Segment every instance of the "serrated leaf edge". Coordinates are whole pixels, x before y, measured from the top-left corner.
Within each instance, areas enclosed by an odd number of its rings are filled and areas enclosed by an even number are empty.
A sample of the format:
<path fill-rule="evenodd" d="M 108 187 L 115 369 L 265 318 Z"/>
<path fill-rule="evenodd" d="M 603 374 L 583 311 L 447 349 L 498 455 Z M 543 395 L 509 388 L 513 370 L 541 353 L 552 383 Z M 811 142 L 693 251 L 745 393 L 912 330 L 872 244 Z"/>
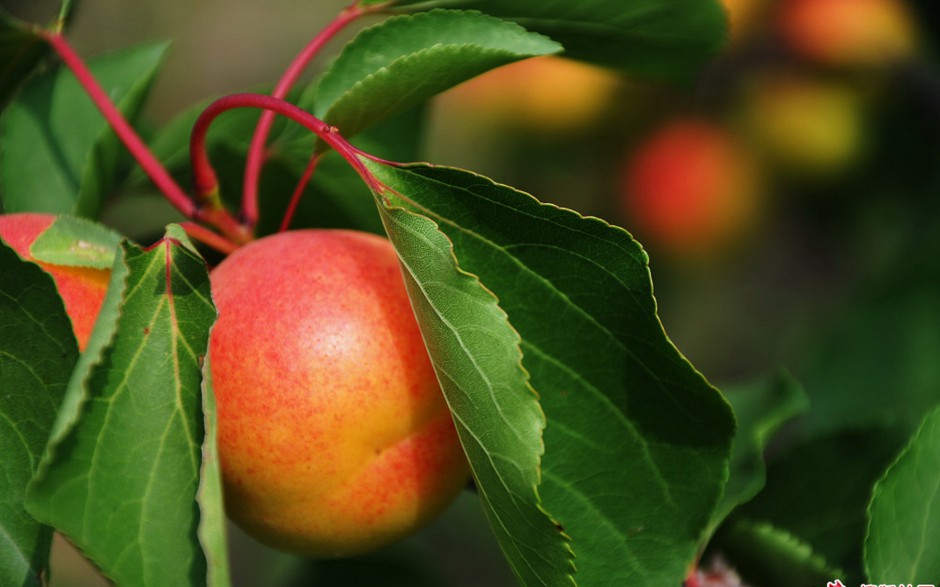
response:
<path fill-rule="evenodd" d="M 518 352 L 517 368 L 524 376 L 526 388 L 535 400 L 540 418 L 539 453 L 539 464 L 536 470 L 537 484 L 531 488 L 534 496 L 537 509 L 557 528 L 561 528 L 560 522 L 545 508 L 539 490 L 542 478 L 541 459 L 545 452 L 544 431 L 547 424 L 547 418 L 541 405 L 539 393 L 531 384 L 529 371 L 523 365 L 524 354 L 521 347 L 521 336 L 509 320 L 509 316 L 500 305 L 498 297 L 482 281 L 478 276 L 462 268 L 456 255 L 453 243 L 447 235 L 438 228 L 438 222 L 427 215 L 417 213 L 402 206 L 393 205 L 385 195 L 376 195 L 377 204 L 391 211 L 398 211 L 404 214 L 422 218 L 432 223 L 438 233 L 448 244 L 449 255 L 458 274 L 468 279 L 495 302 L 496 307 L 514 338 L 513 345 Z M 577 585 L 576 576 L 576 554 L 573 548 L 571 537 L 561 529 L 559 533 L 564 539 L 564 548 L 569 555 L 570 570 L 566 576 L 573 585 Z M 402 258 L 401 263 L 414 276 L 406 262 Z M 401 196 L 405 201 L 412 202 L 405 197 Z"/>
<path fill-rule="evenodd" d="M 686 367 L 710 389 L 715 399 L 722 404 L 730 420 L 729 436 L 726 442 L 726 457 L 723 461 L 721 486 L 714 499 L 710 510 L 704 513 L 709 520 L 718 510 L 729 478 L 733 443 L 738 427 L 734 410 L 722 392 L 705 377 L 680 350 L 669 336 L 661 321 L 647 252 L 640 242 L 625 228 L 615 225 L 600 217 L 582 214 L 575 210 L 549 202 L 543 202 L 530 193 L 494 180 L 481 174 L 453 166 L 439 165 L 423 162 L 391 165 L 408 170 L 409 167 L 426 167 L 456 171 L 467 174 L 500 188 L 510 190 L 529 199 L 536 204 L 554 209 L 569 217 L 588 222 L 625 235 L 637 244 L 639 252 L 642 256 L 644 270 L 649 287 L 649 292 L 652 303 L 652 315 L 656 321 L 667 345 L 674 352 L 680 363 Z M 441 223 L 448 224 L 460 230 L 465 230 L 448 219 L 432 211 L 397 191 L 391 190 L 399 198 L 417 210 L 424 216 L 436 224 Z M 458 271 L 473 278 L 481 288 L 494 298 L 499 306 L 498 297 L 482 283 L 479 277 L 461 268 L 458 263 L 451 243 L 450 250 Z M 509 320 L 508 314 L 500 308 L 516 337 L 520 353 L 520 367 L 526 375 L 527 383 L 538 399 L 539 394 L 528 382 L 529 376 L 528 371 L 521 365 L 524 355 L 521 349 L 521 337 Z M 703 527 L 698 540 L 702 543 L 708 536 L 712 525 L 706 523 Z M 543 507 L 539 495 L 539 507 L 553 523 L 558 521 Z M 574 552 L 571 537 L 565 534 L 569 548 Z M 539 409 L 547 423 L 547 418 L 539 402 Z M 540 455 L 540 461 L 545 448 L 543 435 L 541 442 L 543 451 Z M 378 199 L 387 203 L 387 197 L 379 195 Z M 414 215 L 414 212 L 402 207 L 396 207 Z M 449 237 L 438 229 L 442 236 L 450 242 Z M 376 163 L 363 158 L 365 164 Z M 541 467 L 539 473 L 539 485 L 541 485 Z M 481 239 L 486 239 L 479 235 L 475 235 Z"/>
<path fill-rule="evenodd" d="M 792 548 L 792 552 L 805 556 L 805 560 L 817 571 L 821 573 L 829 573 L 835 576 L 845 575 L 844 570 L 834 567 L 820 554 L 815 551 L 811 545 L 789 531 L 781 528 L 768 521 L 744 519 L 735 522 L 735 528 L 747 530 L 753 533 L 773 538 L 776 543 L 785 545 Z"/>
<path fill-rule="evenodd" d="M 420 56 L 431 50 L 438 50 L 449 47 L 476 47 L 508 55 L 517 55 L 519 59 L 534 56 L 552 54 L 550 53 L 525 53 L 496 48 L 485 45 L 465 42 L 459 43 L 450 43 L 443 42 L 397 57 L 347 88 L 323 113 L 317 106 L 321 82 L 335 75 L 334 70 L 341 61 L 337 59 L 320 77 L 313 89 L 310 109 L 315 113 L 319 111 L 324 119 L 328 121 L 331 113 L 335 110 L 335 106 L 342 98 L 375 76 L 404 61 Z M 441 8 L 434 9 L 413 14 L 402 14 L 388 19 L 374 26 L 362 30 L 347 46 L 355 48 L 355 42 L 368 43 L 370 38 L 385 34 L 389 26 L 398 26 L 397 22 L 419 22 L 431 18 L 436 18 L 440 14 L 464 14 L 484 17 L 504 27 L 552 42 L 558 47 L 555 53 L 562 52 L 564 47 L 546 35 L 528 30 L 518 23 L 489 15 L 478 10 L 461 10 Z"/>

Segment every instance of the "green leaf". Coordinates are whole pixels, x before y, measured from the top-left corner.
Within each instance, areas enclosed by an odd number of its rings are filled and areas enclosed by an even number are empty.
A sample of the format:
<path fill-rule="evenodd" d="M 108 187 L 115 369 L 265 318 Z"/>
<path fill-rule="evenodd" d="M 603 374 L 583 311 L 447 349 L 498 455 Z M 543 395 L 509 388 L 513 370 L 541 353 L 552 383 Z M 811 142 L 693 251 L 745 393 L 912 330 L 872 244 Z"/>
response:
<path fill-rule="evenodd" d="M 49 227 L 39 235 L 30 248 L 30 252 L 35 260 L 58 265 L 110 269 L 113 264 L 116 250 L 122 237 L 116 232 L 100 224 L 82 218 L 63 215 L 57 217 Z"/>
<path fill-rule="evenodd" d="M 725 488 L 721 503 L 714 518 L 714 527 L 718 525 L 735 507 L 752 499 L 764 487 L 766 474 L 764 452 L 774 435 L 783 425 L 804 412 L 809 406 L 807 398 L 800 384 L 787 373 L 779 373 L 771 377 L 740 386 L 722 388 L 726 398 L 734 409 L 738 424 L 738 432 L 735 438 L 731 461 L 729 480 Z"/>
<path fill-rule="evenodd" d="M 646 76 L 679 81 L 688 80 L 722 48 L 727 36 L 727 18 L 720 2 L 712 0 L 560 0 L 396 0 L 395 6 L 423 9 L 438 7 L 473 9 L 519 23 L 528 30 L 544 34 L 561 43 L 565 48 L 565 56 Z"/>
<path fill-rule="evenodd" d="M 213 587 L 225 587 L 231 584 L 230 577 L 227 545 L 226 520 L 223 504 L 222 483 L 217 443 L 216 404 L 212 386 L 210 365 L 211 359 L 207 356 L 202 368 L 203 384 L 202 392 L 205 423 L 205 431 L 202 449 L 202 459 L 197 498 L 200 508 L 200 518 L 198 535 L 207 559 L 207 576 L 206 585 Z"/>
<path fill-rule="evenodd" d="M 112 281 L 92 337 L 77 366 L 38 471 L 28 489 L 27 507 L 34 516 L 64 533 L 116 583 L 123 586 L 146 585 L 206 585 L 207 564 L 197 536 L 201 516 L 196 499 L 200 477 L 205 424 L 202 415 L 201 368 L 215 311 L 210 299 L 208 275 L 204 261 L 182 241 L 177 228 L 148 250 L 123 242 L 112 271 Z"/>
<path fill-rule="evenodd" d="M 476 278 L 461 271 L 456 265 L 446 238 L 429 219 L 394 208 L 382 214 L 390 237 L 403 261 L 405 280 L 424 336 L 476 480 L 478 491 L 499 543 L 520 582 L 525 585 L 562 585 L 574 570 L 566 537 L 541 507 L 537 492 L 544 416 L 522 369 L 518 338 L 492 294 L 484 289 Z"/>
<path fill-rule="evenodd" d="M 89 217 L 96 217 L 103 200 L 113 188 L 121 144 L 68 69 L 60 68 L 31 81 L 19 94 L 0 119 L 0 197 L 6 213 L 29 211 L 72 214 Z M 88 62 L 92 72 L 126 117 L 132 120 L 140 110 L 147 90 L 166 50 L 167 44 L 150 44 L 97 58 Z"/>
<path fill-rule="evenodd" d="M 940 421 L 940 408 L 936 408 L 925 417 L 922 425 L 910 443 L 875 486 L 869 510 L 869 525 L 865 548 L 865 566 L 869 582 L 885 582 L 902 578 L 906 581 L 921 583 L 936 582 L 940 575 L 940 511 Z"/>
<path fill-rule="evenodd" d="M 380 195 L 385 226 L 402 259 L 413 304 L 455 418 L 493 529 L 522 584 L 558 584 L 571 569 L 564 551 L 573 549 L 577 583 L 659 587 L 682 582 L 717 503 L 726 477 L 734 423 L 729 406 L 668 340 L 657 318 L 646 254 L 625 230 L 552 206 L 480 176 L 458 170 L 418 165 L 392 168 L 367 161 L 368 168 L 391 190 Z"/>
<path fill-rule="evenodd" d="M 548 38 L 526 31 L 518 25 L 473 12 L 436 10 L 426 13 L 394 17 L 362 31 L 350 42 L 301 103 L 305 106 L 312 101 L 314 115 L 340 128 L 344 136 L 349 137 L 392 115 L 417 105 L 438 93 L 491 69 L 528 57 L 558 53 L 562 47 Z"/>
<path fill-rule="evenodd" d="M 0 108 L 4 105 L 30 74 L 49 52 L 49 47 L 33 27 L 14 18 L 0 8 Z"/>
<path fill-rule="evenodd" d="M 47 569 L 52 530 L 35 520 L 24 508 L 26 487 L 37 467 L 78 353 L 70 322 L 52 279 L 35 264 L 22 261 L 12 249 L 0 241 L 0 456 L 0 585 L 40 586 Z"/>
<path fill-rule="evenodd" d="M 749 519 L 766 521 L 804 541 L 829 562 L 845 571 L 852 582 L 860 582 L 862 571 L 862 550 L 867 526 L 867 512 L 873 486 L 896 456 L 906 438 L 891 429 L 873 428 L 852 431 L 814 439 L 798 444 L 769 463 L 765 489 L 751 501 L 738 508 L 733 516 Z"/>
<path fill-rule="evenodd" d="M 837 578 L 844 577 L 841 571 L 832 567 L 823 557 L 813 551 L 812 547 L 794 536 L 769 524 L 749 521 L 738 521 L 722 532 L 722 553 L 730 560 L 732 565 L 749 583 L 766 587 L 784 587 L 824 585 Z"/>

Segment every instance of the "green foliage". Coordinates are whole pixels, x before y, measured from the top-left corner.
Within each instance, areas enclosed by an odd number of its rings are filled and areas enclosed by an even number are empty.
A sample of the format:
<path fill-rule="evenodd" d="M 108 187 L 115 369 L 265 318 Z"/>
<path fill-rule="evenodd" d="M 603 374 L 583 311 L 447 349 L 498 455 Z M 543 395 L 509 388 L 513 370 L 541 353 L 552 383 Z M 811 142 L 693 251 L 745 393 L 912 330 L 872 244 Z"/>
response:
<path fill-rule="evenodd" d="M 866 531 L 868 506 L 874 484 L 895 457 L 903 442 L 903 437 L 894 430 L 875 428 L 841 433 L 805 441 L 792 447 L 768 465 L 766 488 L 757 496 L 734 512 L 737 519 L 767 522 L 807 544 L 830 564 L 844 570 L 847 578 L 859 583 L 862 573 L 862 546 Z"/>
<path fill-rule="evenodd" d="M 0 473 L 0 584 L 30 587 L 43 585 L 42 576 L 46 575 L 52 530 L 35 520 L 23 509 L 27 484 L 36 470 L 78 354 L 70 323 L 51 277 L 34 264 L 22 261 L 13 250 L 0 241 L 0 377 Z"/>
<path fill-rule="evenodd" d="M 347 138 L 394 114 L 416 105 L 449 88 L 493 68 L 528 57 L 558 53 L 562 47 L 555 41 L 526 31 L 517 25 L 475 12 L 435 10 L 427 13 L 392 18 L 364 31 L 349 43 L 302 104 L 312 103 L 315 116 L 337 126 Z"/>
<path fill-rule="evenodd" d="M 202 414 L 201 371 L 208 343 L 208 329 L 215 317 L 205 264 L 174 231 L 148 250 L 123 243 L 112 272 L 112 283 L 92 337 L 73 376 L 43 458 L 28 491 L 28 509 L 38 520 L 58 528 L 85 552 L 110 578 L 121 585 L 199 585 L 207 583 L 206 559 L 199 546 L 197 532 L 200 516 L 196 498 L 200 477 L 205 425 Z"/>
<path fill-rule="evenodd" d="M 114 186 L 121 152 L 120 143 L 70 72 L 63 67 L 29 81 L 0 119 L 0 201 L 5 212 L 35 211 L 97 217 L 103 200 Z M 128 118 L 133 119 L 140 110 L 148 88 L 167 48 L 166 44 L 144 46 L 100 57 L 90 62 L 92 71 L 106 91 Z"/>
<path fill-rule="evenodd" d="M 812 398 L 813 406 L 806 425 L 809 431 L 820 434 L 860 425 L 883 426 L 898 426 L 907 431 L 914 431 L 924 414 L 940 401 L 940 364 L 933 359 L 940 354 L 940 307 L 936 302 L 940 293 L 937 280 L 922 273 L 900 291 L 893 291 L 888 295 L 875 293 L 848 300 L 828 322 L 813 346 L 815 353 L 802 378 Z"/>
<path fill-rule="evenodd" d="M 668 340 L 657 318 L 645 253 L 625 231 L 553 206 L 469 172 L 427 166 L 385 167 L 372 164 L 369 169 L 393 191 L 382 194 L 386 227 L 403 260 L 418 315 L 497 535 L 522 584 L 555 583 L 564 566 L 542 577 L 538 571 L 563 558 L 550 552 L 570 546 L 577 566 L 576 580 L 590 586 L 607 580 L 632 585 L 663 585 L 681 582 L 714 510 L 725 482 L 734 423 L 728 404 L 688 363 Z M 544 518 L 524 526 L 514 519 L 525 503 L 534 518 L 544 510 Z"/>
<path fill-rule="evenodd" d="M 839 311 L 813 324 L 815 344 L 801 350 L 799 380 L 784 373 L 728 386 L 721 395 L 673 344 L 660 322 L 647 253 L 628 231 L 547 203 L 473 173 L 438 166 L 385 164 L 363 156 L 376 193 L 335 153 L 324 155 L 292 225 L 386 231 L 399 253 L 413 305 L 473 470 L 480 502 L 512 572 L 522 585 L 678 586 L 703 550 L 725 556 L 751 583 L 765 587 L 824 584 L 829 580 L 935 580 L 938 419 L 937 405 L 940 317 L 936 287 L 935 236 L 870 255 L 888 231 L 863 235 L 864 263 L 909 271 L 842 301 Z M 231 583 L 206 342 L 215 317 L 205 263 L 177 226 L 152 246 L 141 247 L 89 220 L 62 216 L 31 248 L 37 259 L 67 266 L 112 268 L 112 285 L 88 349 L 79 357 L 61 302 L 48 275 L 0 247 L 0 584 L 42 585 L 53 528 L 64 533 L 118 585 L 227 585 Z M 717 0 L 399 0 L 385 8 L 392 16 L 364 30 L 340 50 L 323 74 L 289 96 L 373 155 L 395 161 L 420 160 L 427 100 L 466 80 L 522 58 L 557 54 L 654 78 L 689 81 L 717 51 L 727 31 Z M 0 119 L 0 201 L 5 212 L 42 211 L 98 218 L 109 196 L 125 188 L 150 189 L 143 172 L 128 173 L 119 143 L 71 75 L 61 67 L 32 76 L 49 52 L 41 33 L 0 11 L 0 104 L 11 101 Z M 272 135 L 262 182 L 258 236 L 275 231 L 300 174 L 320 145 L 296 124 L 280 121 Z M 167 48 L 150 44 L 92 60 L 92 71 L 128 118 L 136 118 Z M 440 584 L 432 570 L 385 553 L 357 560 L 298 564 L 324 584 Z M 234 209 L 239 199 L 246 153 L 259 112 L 226 113 L 211 129 L 208 142 L 225 202 Z M 204 102 L 154 133 L 151 149 L 183 186 L 191 181 L 188 136 Z M 579 190 L 593 178 L 577 177 L 557 190 Z M 708 342 L 733 355 L 720 336 Z M 897 455 L 919 421 L 922 427 Z"/>
<path fill-rule="evenodd" d="M 914 438 L 875 486 L 869 510 L 870 521 L 865 546 L 865 564 L 868 581 L 879 583 L 893 581 L 895 577 L 904 577 L 906 582 L 926 584 L 940 577 L 940 559 L 935 555 L 940 549 L 940 521 L 937 507 L 940 484 L 940 407 L 929 413 Z"/>
<path fill-rule="evenodd" d="M 211 378 L 211 358 L 207 355 L 202 366 L 203 385 L 202 390 L 202 408 L 205 419 L 205 428 L 201 454 L 201 464 L 199 472 L 199 485 L 196 496 L 200 509 L 200 518 L 197 532 L 207 563 L 207 575 L 205 583 L 208 587 L 225 587 L 231 584 L 223 502 L 222 486 L 216 433 L 217 429 L 216 407 Z"/>
<path fill-rule="evenodd" d="M 424 9 L 438 7 L 473 9 L 501 18 L 517 22 L 529 30 L 546 35 L 564 45 L 566 56 L 642 75 L 685 82 L 721 49 L 726 38 L 727 24 L 723 6 L 716 0 L 583 0 L 576 2 L 564 0 L 395 0 L 393 7 Z"/>
<path fill-rule="evenodd" d="M 784 425 L 807 410 L 809 406 L 804 392 L 798 383 L 789 374 L 779 373 L 772 377 L 745 385 L 722 389 L 733 408 L 738 424 L 730 466 L 730 476 L 714 521 L 716 526 L 739 505 L 747 502 L 763 489 L 766 475 L 764 453 L 773 437 Z"/>

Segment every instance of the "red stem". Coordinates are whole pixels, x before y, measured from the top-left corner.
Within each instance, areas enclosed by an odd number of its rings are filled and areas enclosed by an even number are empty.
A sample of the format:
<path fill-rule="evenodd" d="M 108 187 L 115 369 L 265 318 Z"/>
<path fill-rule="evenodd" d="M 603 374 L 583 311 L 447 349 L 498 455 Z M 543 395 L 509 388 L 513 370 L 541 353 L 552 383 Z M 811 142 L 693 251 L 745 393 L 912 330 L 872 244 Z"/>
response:
<path fill-rule="evenodd" d="M 365 154 L 339 135 L 338 130 L 304 110 L 281 99 L 259 94 L 242 93 L 229 95 L 216 100 L 205 109 L 195 123 L 191 134 L 190 151 L 194 181 L 197 186 L 216 185 L 215 174 L 208 157 L 206 146 L 206 137 L 208 130 L 215 118 L 226 111 L 238 108 L 258 108 L 274 112 L 291 119 L 313 132 L 347 161 L 357 172 L 373 191 L 380 192 L 386 188 L 366 167 L 360 158 Z"/>
<path fill-rule="evenodd" d="M 111 127 L 147 175 L 175 208 L 188 218 L 205 222 L 215 226 L 235 242 L 245 242 L 250 239 L 250 231 L 240 224 L 225 210 L 219 206 L 200 206 L 179 186 L 161 163 L 152 153 L 97 81 L 93 74 L 62 34 L 54 32 L 44 32 L 43 36 L 73 73 L 80 84 Z"/>
<path fill-rule="evenodd" d="M 320 160 L 320 155 L 314 155 L 308 163 L 301 178 L 295 188 L 279 229 L 279 232 L 287 231 L 300 200 Z"/>
<path fill-rule="evenodd" d="M 117 135 L 153 182 L 165 195 L 172 205 L 186 217 L 193 218 L 197 216 L 197 207 L 193 201 L 179 186 L 140 138 L 108 96 L 83 61 L 62 34 L 46 32 L 45 38 L 76 77 L 78 81 Z"/>
<path fill-rule="evenodd" d="M 362 16 L 378 9 L 377 5 L 362 7 L 357 0 L 347 7 L 325 28 L 311 40 L 290 64 L 275 87 L 271 95 L 276 98 L 285 98 L 310 62 L 329 41 L 348 25 Z M 246 161 L 242 207 L 242 218 L 249 227 L 254 227 L 259 217 L 258 206 L 258 192 L 261 171 L 265 157 L 265 146 L 275 119 L 275 112 L 265 110 L 259 119 L 251 141 Z"/>

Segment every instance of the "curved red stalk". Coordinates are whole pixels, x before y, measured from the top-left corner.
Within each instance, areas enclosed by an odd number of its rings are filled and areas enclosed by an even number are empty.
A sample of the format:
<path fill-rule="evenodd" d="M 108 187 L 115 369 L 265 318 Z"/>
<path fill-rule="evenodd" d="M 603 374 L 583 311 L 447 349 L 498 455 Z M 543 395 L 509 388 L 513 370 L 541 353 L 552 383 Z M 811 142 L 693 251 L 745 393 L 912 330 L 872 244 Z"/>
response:
<path fill-rule="evenodd" d="M 217 185 L 216 176 L 208 157 L 206 146 L 206 138 L 209 127 L 218 116 L 226 111 L 238 108 L 258 108 L 274 112 L 295 121 L 314 133 L 348 162 L 357 172 L 372 190 L 376 192 L 384 191 L 385 187 L 365 166 L 359 156 L 367 156 L 341 136 L 337 128 L 331 126 L 304 110 L 284 100 L 261 94 L 242 93 L 223 97 L 210 104 L 202 113 L 193 127 L 190 143 L 190 152 L 195 185 L 204 187 Z"/>
<path fill-rule="evenodd" d="M 194 219 L 197 215 L 197 206 L 193 201 L 175 181 L 139 137 L 97 81 L 87 66 L 74 50 L 62 34 L 47 32 L 44 37 L 71 71 L 111 127 L 140 165 L 143 170 L 174 207 L 187 217 Z"/>
<path fill-rule="evenodd" d="M 363 6 L 357 1 L 347 7 L 325 28 L 309 42 L 288 67 L 272 92 L 272 97 L 285 98 L 309 63 L 330 40 L 345 27 L 362 16 L 380 9 L 380 5 Z M 244 221 L 252 229 L 258 220 L 258 190 L 261 171 L 265 157 L 265 146 L 276 114 L 271 111 L 264 111 L 259 119 L 251 141 L 246 161 L 241 215 Z"/>
<path fill-rule="evenodd" d="M 209 206 L 197 204 L 176 182 L 162 164 L 152 153 L 97 81 L 91 71 L 61 33 L 47 31 L 42 35 L 75 76 L 77 80 L 119 138 L 151 180 L 175 208 L 188 218 L 205 222 L 216 227 L 234 242 L 245 242 L 251 238 L 250 231 L 240 224 L 219 204 L 210 201 Z"/>

